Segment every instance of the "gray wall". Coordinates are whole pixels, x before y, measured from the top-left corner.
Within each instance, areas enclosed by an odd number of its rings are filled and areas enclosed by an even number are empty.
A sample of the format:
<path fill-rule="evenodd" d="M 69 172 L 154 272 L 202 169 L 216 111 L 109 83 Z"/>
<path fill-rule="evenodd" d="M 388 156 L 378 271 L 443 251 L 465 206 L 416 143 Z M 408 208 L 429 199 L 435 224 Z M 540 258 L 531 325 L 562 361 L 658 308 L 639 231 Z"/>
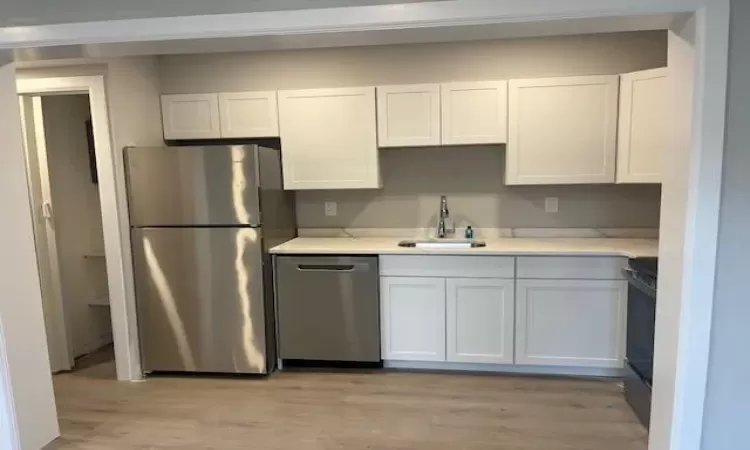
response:
<path fill-rule="evenodd" d="M 470 225 L 483 228 L 546 227 L 659 227 L 660 188 L 652 185 L 504 186 L 503 181 L 505 150 L 500 146 L 483 147 L 449 147 L 381 150 L 381 166 L 384 188 L 379 190 L 315 191 L 301 191 L 297 193 L 297 212 L 300 227 L 418 228 L 431 226 L 435 223 L 440 195 L 447 195 L 452 215 L 459 226 Z M 559 213 L 544 212 L 545 197 L 559 197 Z M 338 201 L 338 216 L 326 217 L 324 213 L 324 201 Z"/>
<path fill-rule="evenodd" d="M 111 341 L 111 322 L 108 308 L 88 306 L 93 300 L 107 294 L 107 282 L 104 258 L 86 259 L 85 254 L 104 251 L 102 220 L 98 188 L 91 180 L 85 122 L 90 116 L 88 95 L 43 96 L 42 102 L 44 115 L 52 202 L 55 209 L 54 219 L 60 269 L 64 312 L 68 331 L 72 338 L 72 350 L 75 356 L 83 355 Z"/>
<path fill-rule="evenodd" d="M 561 37 L 296 51 L 165 56 L 159 58 L 162 93 L 191 93 L 354 86 L 619 73 L 666 66 L 666 32 L 640 32 Z M 379 191 L 348 191 L 302 192 L 298 193 L 298 219 L 300 227 L 383 227 L 408 228 L 429 226 L 436 209 L 436 198 L 442 194 L 449 195 L 453 211 L 463 220 L 480 227 L 658 227 L 660 189 L 654 186 L 575 186 L 507 187 L 502 184 L 504 157 L 503 146 L 481 148 L 381 149 L 384 189 Z M 546 196 L 560 197 L 560 213 L 544 214 L 543 203 Z M 324 200 L 339 201 L 339 215 L 333 219 L 323 216 Z"/>
<path fill-rule="evenodd" d="M 618 73 L 665 66 L 667 55 L 666 32 L 625 33 L 465 42 L 266 52 L 163 56 L 159 58 L 162 93 L 169 94 L 284 89 L 294 89 L 479 80 Z"/>
<path fill-rule="evenodd" d="M 750 124 L 750 29 L 746 25 L 750 19 L 750 2 L 734 0 L 732 4 L 731 14 L 727 124 L 722 184 L 722 193 L 713 317 L 702 448 L 706 450 L 732 450 L 749 448 L 748 429 L 750 422 L 750 354 L 747 349 L 750 344 L 750 294 L 748 290 L 750 243 L 750 158 L 748 122 Z"/>

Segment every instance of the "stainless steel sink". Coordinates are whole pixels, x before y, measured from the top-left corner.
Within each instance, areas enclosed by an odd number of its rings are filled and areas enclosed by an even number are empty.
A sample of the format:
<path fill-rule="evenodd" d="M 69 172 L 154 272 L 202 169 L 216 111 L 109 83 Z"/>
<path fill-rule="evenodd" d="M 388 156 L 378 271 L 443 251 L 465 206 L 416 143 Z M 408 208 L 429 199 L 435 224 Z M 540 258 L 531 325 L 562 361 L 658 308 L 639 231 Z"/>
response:
<path fill-rule="evenodd" d="M 399 247 L 414 248 L 430 248 L 434 249 L 451 248 L 477 248 L 486 247 L 485 241 L 471 240 L 434 239 L 428 240 L 405 240 L 398 243 Z"/>

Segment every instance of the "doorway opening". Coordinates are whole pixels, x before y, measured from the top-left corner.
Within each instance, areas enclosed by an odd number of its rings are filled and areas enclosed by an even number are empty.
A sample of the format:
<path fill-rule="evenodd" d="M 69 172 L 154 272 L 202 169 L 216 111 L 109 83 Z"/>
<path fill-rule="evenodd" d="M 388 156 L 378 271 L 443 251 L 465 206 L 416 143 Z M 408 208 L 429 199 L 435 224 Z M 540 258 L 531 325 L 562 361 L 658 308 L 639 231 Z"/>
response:
<path fill-rule="evenodd" d="M 36 247 L 51 368 L 56 373 L 85 369 L 88 377 L 94 372 L 98 378 L 116 378 L 112 327 L 97 168 L 90 97 L 85 93 L 50 95 L 22 95 L 20 99 L 25 136 L 27 167 Z"/>

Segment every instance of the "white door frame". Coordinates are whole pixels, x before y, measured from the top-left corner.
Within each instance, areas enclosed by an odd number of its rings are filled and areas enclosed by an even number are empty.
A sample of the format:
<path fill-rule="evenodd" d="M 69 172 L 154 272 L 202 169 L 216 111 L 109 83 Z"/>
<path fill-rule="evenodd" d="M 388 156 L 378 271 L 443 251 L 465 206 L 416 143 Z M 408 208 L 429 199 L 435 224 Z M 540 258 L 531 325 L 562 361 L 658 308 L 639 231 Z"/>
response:
<path fill-rule="evenodd" d="M 39 95 L 21 94 L 19 99 L 26 152 L 27 175 L 31 198 L 32 214 L 37 253 L 37 259 L 42 289 L 44 312 L 51 366 L 53 373 L 72 369 L 74 364 L 74 355 L 72 351 L 71 336 L 65 316 L 63 295 L 52 204 L 42 99 Z"/>
<path fill-rule="evenodd" d="M 27 79 L 17 79 L 17 92 L 21 95 L 68 94 L 89 94 L 94 136 L 96 162 L 99 175 L 99 190 L 102 214 L 103 232 L 114 343 L 115 347 L 115 362 L 119 373 L 124 372 L 130 374 L 129 380 L 139 380 L 142 375 L 137 364 L 138 356 L 137 341 L 134 345 L 130 342 L 127 324 L 126 300 L 127 296 L 125 267 L 123 257 L 123 242 L 121 238 L 120 215 L 118 208 L 115 171 L 104 75 L 89 76 Z M 59 312 L 63 304 L 59 304 Z M 65 320 L 59 316 L 57 320 Z"/>

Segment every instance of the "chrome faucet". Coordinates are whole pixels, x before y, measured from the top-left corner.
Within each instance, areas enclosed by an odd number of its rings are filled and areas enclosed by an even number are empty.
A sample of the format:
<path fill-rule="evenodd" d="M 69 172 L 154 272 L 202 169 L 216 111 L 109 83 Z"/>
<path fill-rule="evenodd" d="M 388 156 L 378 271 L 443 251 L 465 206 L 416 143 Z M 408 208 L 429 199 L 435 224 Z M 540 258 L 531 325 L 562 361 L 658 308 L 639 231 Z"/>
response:
<path fill-rule="evenodd" d="M 446 219 L 449 219 L 450 215 L 446 196 L 441 196 L 440 201 L 439 217 L 437 227 L 436 234 L 437 238 L 446 238 L 448 233 L 453 233 L 455 230 L 455 228 L 448 229 L 446 226 Z"/>

